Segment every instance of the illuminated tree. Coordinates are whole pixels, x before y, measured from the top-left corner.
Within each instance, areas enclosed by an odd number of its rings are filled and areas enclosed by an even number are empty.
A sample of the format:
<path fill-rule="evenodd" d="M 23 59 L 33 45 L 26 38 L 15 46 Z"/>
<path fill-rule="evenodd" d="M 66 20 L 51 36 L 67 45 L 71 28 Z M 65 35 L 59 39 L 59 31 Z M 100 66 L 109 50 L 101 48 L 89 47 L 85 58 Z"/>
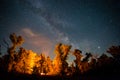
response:
<path fill-rule="evenodd" d="M 9 37 L 12 43 L 12 45 L 9 49 L 8 47 L 9 58 L 8 71 L 11 71 L 13 66 L 14 64 L 15 66 L 15 60 L 14 62 L 15 58 L 14 56 L 18 54 L 14 54 L 16 53 L 16 48 L 21 45 L 22 45 L 22 44 L 24 41 L 22 37 L 20 36 L 17 37 L 15 33 L 12 34 L 11 33 Z"/>
<path fill-rule="evenodd" d="M 82 53 L 83 52 L 77 49 L 76 48 L 73 54 L 74 56 L 75 54 L 76 60 L 74 60 L 74 61 L 76 65 L 76 69 L 78 73 L 82 73 L 82 74 L 88 71 L 89 69 L 90 71 L 90 67 L 91 69 L 89 62 L 88 64 L 89 58 L 93 55 L 90 53 L 86 53 L 86 55 L 83 59 L 82 61 L 81 58 L 83 57 Z"/>
<path fill-rule="evenodd" d="M 8 53 L 11 55 L 15 53 L 15 51 L 16 47 L 17 47 L 23 44 L 24 40 L 22 37 L 23 36 L 16 36 L 16 34 L 14 32 L 12 35 L 11 33 L 9 37 L 12 43 L 12 46 L 8 49 Z"/>
<path fill-rule="evenodd" d="M 70 45 L 66 45 L 59 43 L 61 44 L 57 44 L 55 48 L 56 57 L 55 58 L 53 61 L 54 69 L 56 70 L 55 73 L 57 74 L 61 74 L 62 76 L 65 72 L 66 68 L 68 68 L 68 63 L 66 61 L 68 54 L 71 48 L 71 46 Z"/>
<path fill-rule="evenodd" d="M 82 67 L 81 62 L 81 58 L 83 57 L 82 53 L 83 52 L 77 49 L 75 49 L 73 53 L 73 55 L 77 58 L 74 60 L 76 67 L 76 71 L 79 73 L 81 71 Z"/>
<path fill-rule="evenodd" d="M 18 54 L 17 58 L 14 62 L 14 65 L 12 69 L 15 73 L 16 72 L 22 73 L 31 74 L 33 72 L 34 62 L 35 56 L 36 58 L 36 53 L 32 52 L 34 51 L 28 50 L 23 49 L 25 48 L 20 48 L 20 50 Z"/>
<path fill-rule="evenodd" d="M 51 66 L 52 68 L 52 63 L 49 57 L 45 58 L 47 57 L 43 54 L 39 54 L 41 55 L 37 55 L 35 60 L 35 64 L 33 70 L 33 74 L 44 75 L 42 74 L 46 75 L 50 75 L 50 70 L 52 73 L 52 69 Z"/>
<path fill-rule="evenodd" d="M 48 56 L 46 60 L 47 65 L 46 68 L 47 74 L 45 75 L 52 75 L 50 74 L 54 73 L 54 69 L 53 66 L 52 61 L 49 56 Z"/>
<path fill-rule="evenodd" d="M 92 57 L 92 54 L 90 53 L 86 53 L 85 59 L 84 57 L 81 63 L 82 67 L 81 72 L 83 73 L 88 71 L 89 69 L 90 71 L 90 67 L 91 68 L 89 63 L 88 62 L 90 57 Z"/>

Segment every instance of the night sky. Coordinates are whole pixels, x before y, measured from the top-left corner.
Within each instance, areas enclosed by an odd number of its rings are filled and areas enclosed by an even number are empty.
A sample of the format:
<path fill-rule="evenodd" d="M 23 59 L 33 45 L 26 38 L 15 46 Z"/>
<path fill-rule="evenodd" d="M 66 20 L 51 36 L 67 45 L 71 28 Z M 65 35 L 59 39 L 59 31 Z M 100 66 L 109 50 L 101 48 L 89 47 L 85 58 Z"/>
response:
<path fill-rule="evenodd" d="M 54 50 L 53 52 L 54 46 L 58 43 L 62 42 L 60 43 L 68 44 L 72 45 L 72 49 L 78 48 L 79 49 L 83 51 L 83 53 L 88 52 L 96 53 L 97 54 L 101 54 L 105 52 L 110 46 L 115 45 L 120 45 L 120 0 L 0 0 L 0 43 L 2 46 L 2 52 L 5 53 L 5 48 L 3 40 L 4 39 L 10 43 L 10 41 L 8 38 L 10 33 L 15 33 L 18 35 L 22 35 L 25 40 L 24 44 L 22 46 L 26 48 L 27 49 L 31 49 L 35 52 L 39 53 L 43 52 L 48 55 L 52 57 Z"/>

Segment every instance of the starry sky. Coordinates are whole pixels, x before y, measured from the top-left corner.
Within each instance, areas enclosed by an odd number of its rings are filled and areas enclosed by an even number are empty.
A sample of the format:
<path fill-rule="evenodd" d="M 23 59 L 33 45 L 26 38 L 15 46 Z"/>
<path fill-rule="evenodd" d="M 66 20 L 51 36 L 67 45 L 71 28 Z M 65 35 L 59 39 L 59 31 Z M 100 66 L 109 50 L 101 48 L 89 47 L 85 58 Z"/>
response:
<path fill-rule="evenodd" d="M 53 50 L 55 45 L 60 42 L 66 44 L 72 45 L 73 49 L 77 48 L 83 51 L 83 53 L 90 52 L 97 54 L 101 54 L 105 52 L 110 46 L 115 45 L 120 45 L 120 0 L 0 0 L 0 42 L 2 49 L 3 54 L 5 51 L 5 46 L 6 46 L 3 41 L 3 39 L 9 42 L 10 44 L 10 40 L 8 39 L 9 35 L 10 34 L 14 32 L 15 33 L 22 36 L 25 40 L 24 44 L 22 46 L 26 48 L 27 49 L 32 49 L 33 51 L 38 53 L 38 54 L 42 52 L 46 54 L 46 55 L 53 56 Z"/>

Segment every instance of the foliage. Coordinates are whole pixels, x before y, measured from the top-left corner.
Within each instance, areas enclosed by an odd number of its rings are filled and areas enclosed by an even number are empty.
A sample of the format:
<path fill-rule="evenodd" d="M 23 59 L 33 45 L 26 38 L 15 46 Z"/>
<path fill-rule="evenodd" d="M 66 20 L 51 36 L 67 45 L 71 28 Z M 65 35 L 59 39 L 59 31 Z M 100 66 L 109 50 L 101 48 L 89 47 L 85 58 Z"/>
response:
<path fill-rule="evenodd" d="M 67 45 L 60 43 L 55 46 L 55 53 L 56 55 L 54 59 L 52 61 L 49 56 L 45 56 L 44 54 L 38 54 L 34 52 L 31 50 L 27 50 L 22 47 L 21 46 L 24 41 L 25 40 L 21 37 L 23 36 L 18 36 L 14 33 L 12 34 L 11 34 L 9 38 L 10 38 L 12 44 L 8 49 L 8 54 L 4 55 L 0 58 L 0 69 L 3 71 L 17 73 L 27 74 L 44 75 L 51 75 L 68 76 L 76 74 L 83 74 L 81 75 L 88 73 L 104 72 L 119 73 L 120 71 L 119 66 L 120 68 L 120 46 L 112 46 L 106 51 L 114 57 L 109 57 L 105 54 L 103 54 L 98 58 L 94 58 L 94 55 L 90 53 L 85 53 L 87 54 L 83 55 L 81 50 L 77 49 L 74 49 L 74 51 L 72 51 L 71 50 L 72 45 Z M 71 55 L 71 51 L 72 52 L 72 55 L 75 56 L 76 59 L 72 62 L 71 66 L 68 66 L 67 58 L 70 53 Z M 16 50 L 17 49 L 19 50 Z"/>

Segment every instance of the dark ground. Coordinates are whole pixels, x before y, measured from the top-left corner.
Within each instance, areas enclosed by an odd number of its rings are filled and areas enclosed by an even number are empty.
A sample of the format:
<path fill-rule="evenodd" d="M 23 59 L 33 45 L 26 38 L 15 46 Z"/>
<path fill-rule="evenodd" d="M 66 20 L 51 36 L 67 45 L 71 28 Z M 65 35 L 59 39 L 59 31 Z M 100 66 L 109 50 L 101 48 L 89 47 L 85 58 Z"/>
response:
<path fill-rule="evenodd" d="M 35 75 L 21 74 L 10 73 L 4 72 L 0 72 L 0 80 L 120 80 L 120 78 L 119 74 L 101 74 L 97 75 L 99 74 L 95 74 L 89 75 L 91 74 L 87 75 L 82 75 L 78 74 L 80 75 L 66 76 L 39 76 Z"/>

